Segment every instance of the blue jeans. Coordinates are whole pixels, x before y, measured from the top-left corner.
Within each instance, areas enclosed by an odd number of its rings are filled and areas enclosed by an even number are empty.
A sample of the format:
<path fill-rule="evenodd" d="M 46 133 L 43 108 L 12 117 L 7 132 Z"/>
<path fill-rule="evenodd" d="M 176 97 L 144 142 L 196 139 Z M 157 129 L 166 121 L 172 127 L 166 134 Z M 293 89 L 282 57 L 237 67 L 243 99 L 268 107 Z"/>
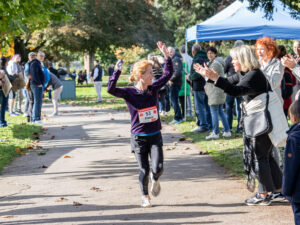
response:
<path fill-rule="evenodd" d="M 42 103 L 43 91 L 43 87 L 39 87 L 36 85 L 31 85 L 31 89 L 33 94 L 34 104 L 33 104 L 32 121 L 34 121 L 32 122 L 41 120 L 41 113 Z"/>
<path fill-rule="evenodd" d="M 226 112 L 228 121 L 230 128 L 231 129 L 232 129 L 233 113 L 233 106 L 235 101 L 236 109 L 236 113 L 238 121 L 238 124 L 236 129 L 237 131 L 240 130 L 239 125 L 240 124 L 241 112 L 240 104 L 242 101 L 243 100 L 242 97 L 235 97 L 228 95 L 226 97 Z"/>
<path fill-rule="evenodd" d="M 294 217 L 295 225 L 300 225 L 300 204 L 298 203 L 292 202 L 292 207 L 294 215 Z"/>
<path fill-rule="evenodd" d="M 4 93 L 3 92 L 1 88 L 0 91 L 0 127 L 6 127 L 7 125 L 7 121 L 5 119 L 5 113 L 8 103 L 8 97 L 5 97 Z"/>
<path fill-rule="evenodd" d="M 182 120 L 182 116 L 181 111 L 179 104 L 179 96 L 180 86 L 175 85 L 171 85 L 173 86 L 170 86 L 171 104 L 174 110 L 174 115 L 175 113 L 174 119 L 178 121 L 181 120 Z"/>
<path fill-rule="evenodd" d="M 213 131 L 215 134 L 219 134 L 219 116 L 220 116 L 224 129 L 225 132 L 231 131 L 229 126 L 228 121 L 224 112 L 223 111 L 223 105 L 211 105 L 210 107 L 212 118 Z"/>
<path fill-rule="evenodd" d="M 193 91 L 194 95 L 195 112 L 197 117 L 197 125 L 204 129 L 211 129 L 212 127 L 212 121 L 210 109 L 208 105 L 208 100 L 207 96 L 204 91 Z"/>

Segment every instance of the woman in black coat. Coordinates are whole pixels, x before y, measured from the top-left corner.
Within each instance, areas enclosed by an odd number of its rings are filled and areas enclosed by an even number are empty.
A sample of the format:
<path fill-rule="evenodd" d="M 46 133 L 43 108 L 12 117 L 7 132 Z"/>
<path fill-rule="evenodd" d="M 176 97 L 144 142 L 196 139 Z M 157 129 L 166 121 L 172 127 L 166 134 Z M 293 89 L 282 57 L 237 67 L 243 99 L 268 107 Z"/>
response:
<path fill-rule="evenodd" d="M 222 89 L 228 94 L 235 97 L 242 96 L 246 103 L 261 94 L 265 93 L 270 90 L 268 82 L 264 75 L 260 69 L 260 66 L 253 49 L 247 44 L 231 49 L 230 54 L 232 57 L 232 63 L 237 74 L 227 78 L 221 77 L 214 70 L 210 70 L 206 65 L 203 67 L 199 64 L 194 65 L 194 70 L 209 80 L 208 82 L 214 82 L 214 85 Z M 258 191 L 253 197 L 244 201 L 248 205 L 269 205 L 273 201 L 282 201 L 284 199 L 281 193 L 282 181 L 282 173 L 272 154 L 273 145 L 268 134 L 264 134 L 251 139 L 244 136 L 244 163 L 247 162 L 250 153 L 253 163 L 256 156 L 258 164 L 258 174 L 257 178 L 259 182 Z M 254 167 L 252 171 L 257 171 Z"/>

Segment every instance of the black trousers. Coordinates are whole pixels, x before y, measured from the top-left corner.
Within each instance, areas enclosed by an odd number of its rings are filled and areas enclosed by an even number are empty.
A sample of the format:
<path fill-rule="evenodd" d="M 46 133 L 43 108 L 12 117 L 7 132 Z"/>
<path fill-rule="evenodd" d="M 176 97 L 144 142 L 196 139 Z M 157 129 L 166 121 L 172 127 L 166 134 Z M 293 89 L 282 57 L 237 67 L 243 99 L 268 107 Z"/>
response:
<path fill-rule="evenodd" d="M 292 203 L 292 206 L 294 215 L 295 225 L 300 225 L 300 203 Z"/>
<path fill-rule="evenodd" d="M 153 174 L 154 180 L 158 180 L 158 178 L 162 175 L 163 171 L 163 148 L 162 150 L 163 143 L 160 131 L 158 134 L 151 136 L 137 136 L 132 134 L 131 139 L 131 144 L 132 150 L 135 154 L 135 156 L 139 166 L 139 182 L 141 191 L 143 195 L 148 195 L 149 173 L 150 172 L 149 155 L 151 159 L 151 170 Z"/>
<path fill-rule="evenodd" d="M 260 193 L 272 192 L 277 189 L 281 189 L 282 185 L 282 172 L 279 166 L 273 157 L 272 154 L 273 145 L 268 135 L 269 134 L 265 134 L 260 136 L 256 137 L 253 143 L 254 145 L 254 149 L 258 163 L 258 182 L 259 180 L 258 191 Z"/>

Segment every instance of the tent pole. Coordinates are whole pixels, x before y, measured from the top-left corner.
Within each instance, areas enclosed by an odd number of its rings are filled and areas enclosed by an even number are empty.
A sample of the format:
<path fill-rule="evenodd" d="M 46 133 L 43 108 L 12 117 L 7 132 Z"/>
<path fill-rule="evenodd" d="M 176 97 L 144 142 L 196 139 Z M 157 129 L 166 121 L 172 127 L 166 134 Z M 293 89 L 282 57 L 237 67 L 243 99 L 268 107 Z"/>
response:
<path fill-rule="evenodd" d="M 187 109 L 187 100 L 186 102 L 187 98 L 187 81 L 184 73 L 185 90 L 184 91 L 184 113 L 185 111 L 184 117 L 184 121 L 186 121 Z M 188 52 L 187 45 L 187 41 L 185 41 L 185 54 L 189 53 Z M 186 61 L 185 63 L 185 71 L 189 71 L 187 69 L 188 65 Z"/>

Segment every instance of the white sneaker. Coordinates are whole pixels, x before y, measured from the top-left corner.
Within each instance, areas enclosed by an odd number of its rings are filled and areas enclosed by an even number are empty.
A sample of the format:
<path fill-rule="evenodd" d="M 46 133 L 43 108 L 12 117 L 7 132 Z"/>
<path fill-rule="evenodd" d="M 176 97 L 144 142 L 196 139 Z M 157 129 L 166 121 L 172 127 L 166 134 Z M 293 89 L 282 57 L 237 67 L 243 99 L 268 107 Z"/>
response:
<path fill-rule="evenodd" d="M 151 207 L 150 196 L 148 195 L 142 195 L 142 202 L 141 207 L 146 208 L 150 208 Z"/>
<path fill-rule="evenodd" d="M 196 132 L 200 131 L 201 128 L 202 127 L 199 126 L 195 127 L 195 128 L 190 131 L 192 132 Z"/>
<path fill-rule="evenodd" d="M 44 125 L 43 121 L 41 120 L 37 120 L 39 121 L 34 121 L 34 124 Z"/>
<path fill-rule="evenodd" d="M 160 183 L 158 180 L 154 180 L 153 173 L 150 174 L 152 175 L 150 175 L 152 183 L 151 188 L 151 194 L 155 197 L 157 197 L 160 193 L 161 190 Z"/>
<path fill-rule="evenodd" d="M 23 116 L 23 117 L 27 117 L 28 115 L 28 113 L 24 113 Z"/>
<path fill-rule="evenodd" d="M 206 140 L 214 139 L 218 139 L 219 138 L 219 134 L 215 134 L 214 132 L 211 132 L 209 136 L 206 136 Z"/>
<path fill-rule="evenodd" d="M 229 130 L 228 132 L 224 132 L 222 136 L 225 137 L 231 137 L 231 132 Z"/>
<path fill-rule="evenodd" d="M 57 112 L 53 112 L 53 113 L 49 115 L 49 117 L 53 117 L 58 115 L 58 113 Z"/>

